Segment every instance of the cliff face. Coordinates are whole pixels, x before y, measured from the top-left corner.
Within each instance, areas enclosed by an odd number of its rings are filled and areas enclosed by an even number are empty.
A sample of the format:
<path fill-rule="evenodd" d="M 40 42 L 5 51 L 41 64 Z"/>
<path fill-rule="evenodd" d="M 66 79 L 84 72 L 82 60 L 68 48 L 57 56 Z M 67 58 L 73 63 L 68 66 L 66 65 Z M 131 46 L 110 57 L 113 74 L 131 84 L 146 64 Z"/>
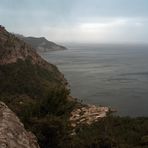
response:
<path fill-rule="evenodd" d="M 17 62 L 18 59 L 25 60 L 26 58 L 30 58 L 33 64 L 39 64 L 41 66 L 49 66 L 49 64 L 40 57 L 31 46 L 27 44 L 18 38 L 14 36 L 16 35 L 11 34 L 4 29 L 6 28 L 1 28 L 0 31 L 0 63 L 1 65 L 4 64 L 14 63 Z"/>
<path fill-rule="evenodd" d="M 25 60 L 30 60 L 32 64 L 37 65 L 47 70 L 51 73 L 54 73 L 54 77 L 58 80 L 64 84 L 67 83 L 64 78 L 62 74 L 58 71 L 57 67 L 51 64 L 50 64 L 43 59 L 36 53 L 34 48 L 32 48 L 32 46 L 27 44 L 23 41 L 18 38 L 14 35 L 6 31 L 4 27 L 0 27 L 0 65 L 4 65 L 8 64 L 17 63 L 18 60 L 27 61 Z"/>
<path fill-rule="evenodd" d="M 0 102 L 0 148 L 39 148 L 36 137 L 31 132 L 27 132 L 24 128 L 24 125 L 22 124 L 17 116 L 2 102 Z"/>
<path fill-rule="evenodd" d="M 68 115 L 71 111 L 75 102 L 68 100 L 69 92 L 67 88 L 67 83 L 62 73 L 60 73 L 57 67 L 47 62 L 39 56 L 36 52 L 36 50 L 29 45 L 12 34 L 6 31 L 5 28 L 0 26 L 0 101 L 4 102 L 19 118 L 28 130 L 33 132 L 37 137 L 40 147 L 44 148 L 47 147 L 57 147 L 59 138 L 62 135 L 65 128 L 65 121 Z M 10 137 L 10 143 L 15 145 L 19 148 L 21 148 L 21 143 L 25 144 L 24 148 L 33 148 L 36 146 L 29 145 L 31 139 L 30 135 L 26 132 L 21 130 L 23 126 L 19 124 L 19 120 L 13 115 L 9 114 L 10 110 L 4 105 L 5 110 L 5 114 L 2 114 L 1 117 L 0 126 L 4 127 L 1 133 L 2 141 L 4 146 L 9 144 L 8 140 Z M 13 125 L 13 120 L 17 124 Z M 7 120 L 1 120 L 5 118 L 5 116 Z M 14 129 L 12 130 L 11 124 Z M 28 140 L 24 141 L 29 137 Z M 17 135 L 20 135 L 19 138 Z"/>

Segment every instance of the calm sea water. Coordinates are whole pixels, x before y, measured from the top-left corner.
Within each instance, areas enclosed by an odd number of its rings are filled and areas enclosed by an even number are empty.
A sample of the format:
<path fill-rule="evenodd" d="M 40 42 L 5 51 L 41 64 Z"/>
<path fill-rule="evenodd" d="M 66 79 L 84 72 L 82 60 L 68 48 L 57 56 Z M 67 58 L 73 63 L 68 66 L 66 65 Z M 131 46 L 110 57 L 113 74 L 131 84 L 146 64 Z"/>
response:
<path fill-rule="evenodd" d="M 68 50 L 42 53 L 42 56 L 48 61 L 58 66 L 61 72 L 63 72 L 70 85 L 72 95 L 81 99 L 86 103 L 109 106 L 118 110 L 118 114 L 122 116 L 148 116 L 148 45 L 78 45 L 68 45 Z"/>

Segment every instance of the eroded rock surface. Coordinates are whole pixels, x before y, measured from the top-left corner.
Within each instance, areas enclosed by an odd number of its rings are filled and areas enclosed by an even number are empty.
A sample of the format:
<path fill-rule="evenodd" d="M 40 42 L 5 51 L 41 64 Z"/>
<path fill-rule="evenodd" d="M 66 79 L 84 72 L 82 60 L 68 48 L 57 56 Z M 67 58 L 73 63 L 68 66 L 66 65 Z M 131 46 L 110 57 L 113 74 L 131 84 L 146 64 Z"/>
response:
<path fill-rule="evenodd" d="M 30 132 L 27 132 L 25 129 L 23 124 L 22 124 L 17 116 L 2 102 L 0 102 L 0 148 L 39 148 L 36 137 Z"/>
<path fill-rule="evenodd" d="M 70 119 L 71 125 L 72 127 L 76 127 L 78 125 L 82 124 L 86 124 L 90 125 L 95 122 L 99 120 L 97 119 L 103 118 L 107 116 L 107 112 L 108 113 L 110 112 L 110 108 L 108 107 L 100 107 L 100 106 L 98 107 L 94 105 L 88 105 L 88 106 L 76 109 L 75 110 L 71 112 L 71 115 Z"/>

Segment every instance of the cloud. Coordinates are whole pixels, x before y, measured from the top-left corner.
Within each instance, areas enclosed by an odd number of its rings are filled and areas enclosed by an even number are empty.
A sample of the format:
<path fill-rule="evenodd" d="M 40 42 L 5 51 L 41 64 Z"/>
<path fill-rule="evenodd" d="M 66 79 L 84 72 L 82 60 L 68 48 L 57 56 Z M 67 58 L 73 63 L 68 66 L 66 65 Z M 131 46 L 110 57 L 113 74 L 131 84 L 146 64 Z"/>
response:
<path fill-rule="evenodd" d="M 27 36 L 45 36 L 50 40 L 62 42 L 111 42 L 147 42 L 148 34 L 148 8 L 147 10 L 148 1 L 146 0 L 97 0 L 43 0 L 22 0 L 20 3 L 20 0 L 1 0 L 0 8 L 0 12 L 1 24 L 5 26 L 10 32 L 14 32 L 23 34 Z"/>
<path fill-rule="evenodd" d="M 55 26 L 44 26 L 41 30 L 43 31 L 41 31 L 48 39 L 61 42 L 72 42 L 70 41 L 79 42 L 137 42 L 143 40 L 146 42 L 146 37 L 148 37 L 148 35 L 143 34 L 145 29 L 145 32 L 148 31 L 147 26 L 148 20 L 145 18 L 123 18 L 119 17 L 121 18 L 97 18 L 95 22 L 95 20 L 91 22 L 87 21 L 81 21 L 74 24 L 62 24 Z"/>

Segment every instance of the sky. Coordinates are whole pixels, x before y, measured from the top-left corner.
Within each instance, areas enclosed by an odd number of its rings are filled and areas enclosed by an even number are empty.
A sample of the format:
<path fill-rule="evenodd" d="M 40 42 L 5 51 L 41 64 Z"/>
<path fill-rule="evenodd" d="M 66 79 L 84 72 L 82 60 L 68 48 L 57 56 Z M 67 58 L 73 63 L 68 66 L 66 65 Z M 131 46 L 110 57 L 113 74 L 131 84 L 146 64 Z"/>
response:
<path fill-rule="evenodd" d="M 0 0 L 0 24 L 6 27 L 7 30 L 11 32 L 22 34 L 26 36 L 46 37 L 49 40 L 57 42 L 67 42 L 90 43 L 147 43 L 148 39 L 148 0 Z"/>

